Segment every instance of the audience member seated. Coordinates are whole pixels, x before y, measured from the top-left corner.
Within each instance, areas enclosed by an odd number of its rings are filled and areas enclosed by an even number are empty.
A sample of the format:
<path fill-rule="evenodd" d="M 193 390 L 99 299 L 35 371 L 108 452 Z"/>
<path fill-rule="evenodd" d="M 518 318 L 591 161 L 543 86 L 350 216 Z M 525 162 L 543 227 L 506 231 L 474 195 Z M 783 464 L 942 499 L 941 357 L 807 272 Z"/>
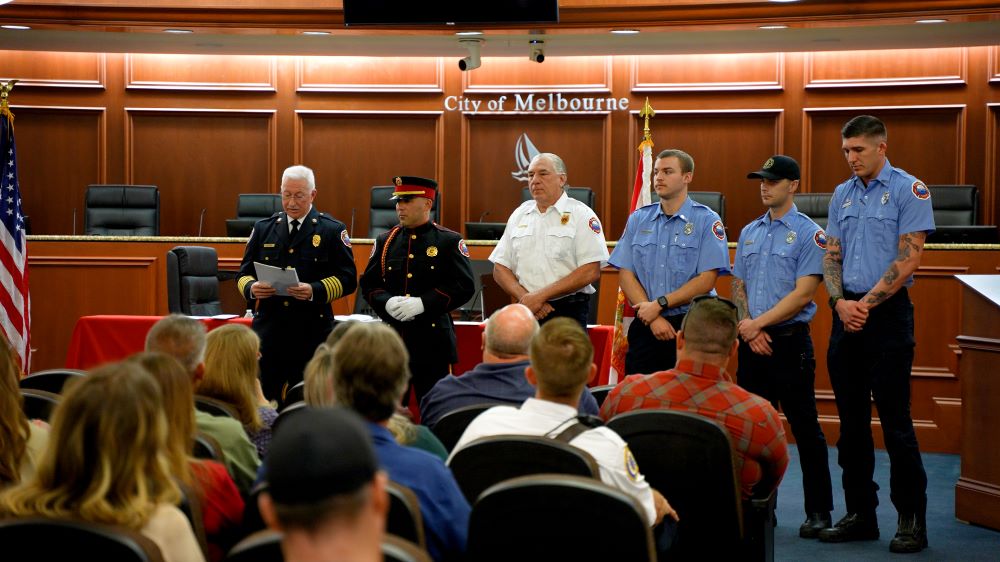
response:
<path fill-rule="evenodd" d="M 308 405 L 315 407 L 334 405 L 332 377 L 333 373 L 333 359 L 332 350 L 343 334 L 356 322 L 349 321 L 336 324 L 324 344 L 320 344 L 313 358 L 307 366 L 304 373 L 305 389 L 305 400 Z M 413 424 L 407 415 L 408 411 L 400 405 L 390 419 L 387 427 L 399 444 L 421 449 L 437 456 L 443 461 L 447 459 L 447 451 L 442 443 L 426 426 Z"/>
<path fill-rule="evenodd" d="M 489 403 L 514 404 L 519 405 L 536 394 L 536 388 L 524 377 L 524 372 L 529 363 L 529 349 L 531 340 L 538 331 L 538 322 L 526 306 L 519 304 L 511 304 L 493 313 L 487 321 L 482 341 L 482 362 L 469 371 L 458 377 L 450 375 L 438 381 L 423 399 L 420 406 L 421 421 L 424 425 L 433 427 L 444 414 L 465 406 Z M 597 402 L 589 392 L 583 392 L 579 405 L 580 414 L 597 415 L 599 408 Z"/>
<path fill-rule="evenodd" d="M 241 324 L 227 324 L 208 333 L 205 360 L 204 376 L 197 388 L 197 393 L 226 402 L 234 408 L 247 434 L 256 447 L 259 458 L 265 458 L 272 435 L 271 428 L 277 416 L 277 411 L 265 397 L 261 386 L 259 374 L 260 338 L 251 328 Z"/>
<path fill-rule="evenodd" d="M 593 347 L 588 334 L 571 318 L 557 318 L 545 324 L 530 343 L 530 364 L 524 371 L 528 381 L 537 388 L 534 398 L 527 399 L 520 408 L 509 406 L 496 406 L 479 415 L 469 426 L 458 442 L 452 454 L 476 439 L 498 435 L 526 435 L 558 438 L 565 432 L 574 432 L 568 443 L 589 453 L 598 464 L 602 481 L 635 497 L 643 507 L 647 522 L 651 526 L 658 525 L 666 514 L 676 520 L 676 514 L 660 493 L 650 487 L 641 473 L 625 442 L 613 431 L 600 425 L 599 421 L 578 417 L 578 404 L 587 382 L 597 372 L 593 360 Z"/>
<path fill-rule="evenodd" d="M 145 351 L 164 353 L 177 359 L 189 374 L 196 393 L 205 369 L 206 330 L 203 323 L 182 315 L 174 314 L 163 318 L 153 325 L 146 337 Z M 196 430 L 210 436 L 218 442 L 223 452 L 227 470 L 243 496 L 248 495 L 254 482 L 260 461 L 255 446 L 251 443 L 239 420 L 224 416 L 215 416 L 195 410 Z"/>
<path fill-rule="evenodd" d="M 195 428 L 192 383 L 190 377 L 178 361 L 168 355 L 160 353 L 139 353 L 130 358 L 148 371 L 158 383 L 163 396 L 164 410 L 170 423 L 166 451 L 171 474 L 196 495 L 202 510 L 202 517 L 209 550 L 209 560 L 220 561 L 238 538 L 236 534 L 240 528 L 244 509 L 244 502 L 235 484 L 223 464 L 214 461 L 197 459 L 192 456 Z"/>
<path fill-rule="evenodd" d="M 259 501 L 261 514 L 270 528 L 281 531 L 284 561 L 328 561 L 382 562 L 381 547 L 389 505 L 387 473 L 378 469 L 376 458 L 363 421 L 352 411 L 341 408 L 306 409 L 287 421 L 275 437 L 269 458 L 270 470 L 267 489 L 261 494 Z"/>
<path fill-rule="evenodd" d="M 159 388 L 152 376 L 134 361 L 106 365 L 92 372 L 75 384 L 66 392 L 53 417 L 50 443 L 34 477 L 0 493 L 0 516 L 67 518 L 122 526 L 142 533 L 156 544 L 167 562 L 200 561 L 204 558 L 188 519 L 176 506 L 181 498 L 181 493 L 171 474 L 165 455 L 168 425 Z M 79 553 L 84 557 L 100 553 Z"/>
<path fill-rule="evenodd" d="M 30 479 L 34 474 L 48 441 L 48 429 L 46 424 L 37 420 L 29 421 L 23 412 L 23 400 L 19 385 L 21 370 L 15 353 L 5 338 L 0 333 L 0 489 Z"/>
<path fill-rule="evenodd" d="M 675 368 L 647 375 L 631 375 L 610 392 L 601 409 L 601 418 L 608 420 L 617 414 L 640 409 L 668 409 L 692 412 L 717 421 L 725 427 L 738 454 L 734 460 L 741 479 L 744 498 L 749 498 L 755 485 L 764 480 L 777 488 L 788 464 L 787 443 L 782 424 L 776 411 L 768 401 L 739 387 L 727 372 L 726 367 L 738 352 L 736 306 L 718 296 L 695 297 L 677 334 L 677 362 Z"/>
<path fill-rule="evenodd" d="M 335 401 L 356 411 L 367 420 L 381 467 L 388 472 L 390 479 L 413 490 L 420 503 L 429 553 L 435 561 L 460 560 L 465 546 L 470 508 L 450 471 L 440 459 L 423 451 L 399 445 L 386 427 L 407 389 L 410 375 L 408 367 L 409 357 L 406 348 L 398 334 L 385 323 L 359 323 L 347 330 L 333 351 L 333 393 Z"/>

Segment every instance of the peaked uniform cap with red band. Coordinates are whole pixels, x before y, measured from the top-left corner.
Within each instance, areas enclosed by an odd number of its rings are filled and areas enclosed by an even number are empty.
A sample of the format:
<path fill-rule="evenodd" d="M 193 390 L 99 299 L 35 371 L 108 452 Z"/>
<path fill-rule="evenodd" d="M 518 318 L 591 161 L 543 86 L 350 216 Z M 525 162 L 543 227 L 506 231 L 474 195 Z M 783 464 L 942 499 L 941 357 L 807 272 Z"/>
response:
<path fill-rule="evenodd" d="M 391 180 L 395 188 L 392 196 L 392 200 L 413 197 L 423 197 L 433 201 L 435 198 L 438 184 L 435 180 L 421 177 L 409 176 L 396 176 Z"/>

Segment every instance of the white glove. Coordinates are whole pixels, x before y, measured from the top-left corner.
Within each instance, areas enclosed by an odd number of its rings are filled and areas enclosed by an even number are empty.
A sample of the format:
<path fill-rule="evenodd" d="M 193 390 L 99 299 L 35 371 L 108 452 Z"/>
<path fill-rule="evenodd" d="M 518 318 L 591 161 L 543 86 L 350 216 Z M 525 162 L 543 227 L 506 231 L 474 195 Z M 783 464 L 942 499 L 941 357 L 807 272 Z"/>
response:
<path fill-rule="evenodd" d="M 415 317 L 424 312 L 424 306 L 421 299 L 418 297 L 404 297 L 404 300 L 398 305 L 398 312 L 403 316 L 398 320 L 405 322 L 413 320 Z"/>
<path fill-rule="evenodd" d="M 394 296 L 389 299 L 386 304 L 386 312 L 395 319 L 399 321 L 403 321 L 403 315 L 400 310 L 401 305 L 408 297 Z"/>

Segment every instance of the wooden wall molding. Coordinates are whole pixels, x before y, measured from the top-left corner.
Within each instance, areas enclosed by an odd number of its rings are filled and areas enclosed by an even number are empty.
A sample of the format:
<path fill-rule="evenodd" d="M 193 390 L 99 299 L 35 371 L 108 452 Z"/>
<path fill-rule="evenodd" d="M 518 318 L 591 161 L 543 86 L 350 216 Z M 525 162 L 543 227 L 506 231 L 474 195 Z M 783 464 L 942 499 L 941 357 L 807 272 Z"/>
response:
<path fill-rule="evenodd" d="M 967 84 L 968 74 L 968 48 L 937 48 L 931 51 L 921 50 L 854 51 L 845 56 L 844 52 L 813 52 L 805 54 L 805 85 L 806 89 L 823 88 L 843 88 L 901 86 L 962 85 Z"/>
<path fill-rule="evenodd" d="M 272 92 L 277 91 L 277 76 L 276 57 L 230 57 L 226 59 L 209 55 L 131 54 L 126 54 L 124 64 L 125 89 L 142 90 L 228 91 L 249 91 Z M 251 80 L 219 80 L 210 78 L 219 76 L 236 78 L 241 71 Z M 206 78 L 202 80 L 186 80 L 181 78 L 192 78 L 200 76 Z M 171 73 L 178 75 L 172 79 Z M 261 67 L 254 68 L 253 63 Z"/>
<path fill-rule="evenodd" d="M 988 68 L 988 79 L 990 83 L 995 83 L 1000 82 L 1000 46 L 989 47 Z"/>
<path fill-rule="evenodd" d="M 483 58 L 481 67 L 475 71 L 462 73 L 462 90 L 464 94 L 515 93 L 546 93 L 551 92 L 572 93 L 608 93 L 612 92 L 613 57 L 605 56 L 547 58 L 542 66 L 527 59 L 528 48 L 526 43 L 524 58 L 507 58 L 501 57 Z"/>
<path fill-rule="evenodd" d="M 59 88 L 105 89 L 107 80 L 107 56 L 103 53 L 56 53 L 40 52 L 0 51 L 3 62 L 2 76 L 0 80 L 5 82 L 15 78 L 19 80 L 17 86 L 18 90 L 26 87 Z"/>
<path fill-rule="evenodd" d="M 740 91 L 783 90 L 785 79 L 785 53 L 749 53 L 745 54 L 721 54 L 699 55 L 699 59 L 706 59 L 706 65 L 692 65 L 688 55 L 655 55 L 630 57 L 629 72 L 630 90 L 634 93 L 659 92 Z M 742 75 L 743 79 L 733 79 L 733 74 Z M 652 78 L 646 79 L 647 74 L 655 74 Z M 725 65 L 723 69 L 717 68 L 721 64 Z M 646 67 L 647 62 L 652 68 Z"/>
<path fill-rule="evenodd" d="M 998 219 L 997 210 L 997 197 L 996 190 L 1000 188 L 1000 141 L 1000 103 L 987 103 L 987 114 L 985 152 L 986 158 L 986 167 L 984 184 L 980 190 L 980 210 L 982 214 L 984 224 L 996 224 Z M 996 53 L 999 48 L 994 48 L 992 52 Z"/>
<path fill-rule="evenodd" d="M 376 92 L 405 94 L 440 93 L 444 91 L 443 58 L 374 58 L 366 59 L 359 57 L 295 57 L 295 87 L 298 92 L 372 93 Z"/>

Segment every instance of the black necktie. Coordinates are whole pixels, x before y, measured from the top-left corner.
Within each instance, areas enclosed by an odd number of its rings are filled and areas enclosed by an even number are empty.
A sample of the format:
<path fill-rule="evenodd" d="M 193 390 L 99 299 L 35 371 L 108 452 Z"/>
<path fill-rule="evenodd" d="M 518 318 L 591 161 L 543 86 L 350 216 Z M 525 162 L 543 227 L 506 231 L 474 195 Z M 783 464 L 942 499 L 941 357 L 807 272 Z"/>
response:
<path fill-rule="evenodd" d="M 292 219 L 291 224 L 292 228 L 290 234 L 290 239 L 294 239 L 299 230 L 299 228 L 300 222 L 296 219 Z"/>

